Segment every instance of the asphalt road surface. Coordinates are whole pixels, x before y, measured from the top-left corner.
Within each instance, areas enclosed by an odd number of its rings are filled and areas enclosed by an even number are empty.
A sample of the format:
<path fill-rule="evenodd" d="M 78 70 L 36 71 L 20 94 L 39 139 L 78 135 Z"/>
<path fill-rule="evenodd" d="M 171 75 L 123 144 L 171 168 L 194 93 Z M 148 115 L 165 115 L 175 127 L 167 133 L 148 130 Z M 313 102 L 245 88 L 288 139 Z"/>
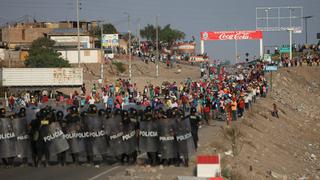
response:
<path fill-rule="evenodd" d="M 89 167 L 85 167 L 72 165 L 62 167 L 54 165 L 56 166 L 51 166 L 46 168 L 42 167 L 38 168 L 32 167 L 17 167 L 8 169 L 0 168 L 0 179 L 3 180 L 102 180 L 102 179 L 106 180 L 110 176 L 118 173 L 122 171 L 127 167 L 123 166 L 113 165 L 112 166 L 104 165 L 100 166 L 100 168 Z"/>

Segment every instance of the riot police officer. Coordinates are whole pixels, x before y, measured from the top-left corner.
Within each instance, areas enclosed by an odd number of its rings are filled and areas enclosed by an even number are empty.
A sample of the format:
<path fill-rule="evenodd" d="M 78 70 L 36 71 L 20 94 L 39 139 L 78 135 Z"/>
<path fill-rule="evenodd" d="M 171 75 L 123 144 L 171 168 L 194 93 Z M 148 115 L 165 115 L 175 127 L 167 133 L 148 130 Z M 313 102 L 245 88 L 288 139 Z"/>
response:
<path fill-rule="evenodd" d="M 160 149 L 160 153 L 163 166 L 164 165 L 176 165 L 177 153 L 177 143 L 175 137 L 175 130 L 176 132 L 175 122 L 174 118 L 176 117 L 176 110 L 171 109 L 167 109 L 167 116 L 159 119 L 159 133 Z"/>
<path fill-rule="evenodd" d="M 28 157 L 30 157 L 31 153 L 31 149 L 29 131 L 30 131 L 26 118 L 26 110 L 23 106 L 16 115 L 15 113 L 15 117 L 13 120 L 13 125 L 17 141 L 17 145 L 16 147 L 17 153 L 17 157 L 22 159 L 22 163 L 21 165 L 22 167 L 27 165 L 28 163 Z"/>
<path fill-rule="evenodd" d="M 47 134 L 47 133 L 49 126 L 49 125 L 52 121 L 52 118 L 51 120 L 49 112 L 48 108 L 42 108 L 39 113 L 38 118 L 36 123 L 37 123 L 36 127 L 38 127 L 38 134 L 36 138 L 36 159 L 35 166 L 38 167 L 39 167 L 43 157 L 44 157 L 43 165 L 46 167 L 48 166 L 49 156 L 49 151 L 47 146 L 44 140 L 44 138 Z"/>
<path fill-rule="evenodd" d="M 196 114 L 196 108 L 194 107 L 192 107 L 190 111 L 190 115 L 187 118 L 189 119 L 191 126 L 191 131 L 194 143 L 195 149 L 196 151 L 198 147 L 198 133 L 199 125 L 201 121 L 200 117 Z"/>
<path fill-rule="evenodd" d="M 81 131 L 81 125 L 80 127 L 81 120 L 79 115 L 77 106 L 74 106 L 70 107 L 68 111 L 70 112 L 65 116 L 66 122 L 66 134 L 70 133 L 71 137 L 73 132 L 74 133 Z M 70 151 L 73 163 L 79 165 L 79 157 L 81 150 L 80 146 L 79 148 L 81 142 L 83 143 L 83 141 L 79 141 L 80 140 L 76 137 L 68 138 L 68 139 L 70 146 Z"/>
<path fill-rule="evenodd" d="M 152 132 L 157 133 L 156 137 L 158 138 L 158 123 L 157 123 L 161 118 L 160 111 L 156 111 L 160 114 L 157 114 L 159 116 L 155 116 L 153 115 L 151 106 L 147 106 L 144 113 L 143 120 L 146 121 L 147 121 L 147 123 L 150 128 L 148 132 L 149 135 Z M 155 147 L 151 148 L 155 150 L 151 151 L 148 151 L 147 154 L 148 159 L 148 163 L 154 166 L 158 164 L 159 162 L 158 154 L 159 154 L 158 150 L 159 146 L 158 141 L 153 143 L 156 145 L 152 145 L 157 147 Z M 150 137 L 149 136 L 150 140 L 152 138 L 154 141 L 154 138 Z"/>
<path fill-rule="evenodd" d="M 178 111 L 178 115 L 176 119 L 176 136 L 178 148 L 178 152 L 179 158 L 177 162 L 177 165 L 180 165 L 180 163 L 184 163 L 182 164 L 186 167 L 188 167 L 189 163 L 189 157 L 195 152 L 195 148 L 193 140 L 191 131 L 191 127 L 189 119 L 186 119 L 184 113 L 184 111 L 180 110 Z"/>
<path fill-rule="evenodd" d="M 3 108 L 1 108 L 0 111 L 0 136 L 1 134 L 0 141 L 0 157 L 1 157 L 4 164 L 5 165 L 8 167 L 12 167 L 13 165 L 14 158 L 16 155 L 15 145 L 16 141 L 14 131 L 13 133 L 12 123 L 10 119 L 12 117 L 6 117 L 6 110 Z"/>
<path fill-rule="evenodd" d="M 122 153 L 121 162 L 122 164 L 127 163 L 133 164 L 136 162 L 137 156 L 137 146 L 136 123 L 131 121 L 129 114 L 130 113 L 126 110 L 123 110 L 122 113 L 122 117 L 123 131 L 122 140 L 124 151 L 123 155 Z"/>
<path fill-rule="evenodd" d="M 53 119 L 53 121 L 55 121 L 59 123 L 62 129 L 63 133 L 66 133 L 67 120 L 64 117 L 64 113 L 61 111 L 56 112 L 55 110 L 52 110 L 48 113 L 50 113 L 51 119 Z M 58 154 L 57 153 L 57 158 L 59 163 L 61 166 L 65 166 L 66 164 L 66 151 L 64 151 L 62 152 Z M 70 109 L 67 110 L 70 112 Z"/>

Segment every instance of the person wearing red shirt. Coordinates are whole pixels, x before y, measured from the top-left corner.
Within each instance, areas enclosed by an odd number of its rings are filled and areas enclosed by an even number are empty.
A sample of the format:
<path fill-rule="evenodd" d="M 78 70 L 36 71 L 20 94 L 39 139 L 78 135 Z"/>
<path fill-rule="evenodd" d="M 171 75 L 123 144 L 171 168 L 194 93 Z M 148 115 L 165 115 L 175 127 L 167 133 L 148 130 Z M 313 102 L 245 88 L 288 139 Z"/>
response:
<path fill-rule="evenodd" d="M 46 95 L 45 94 L 42 98 L 42 103 L 47 103 L 49 100 L 48 96 Z"/>
<path fill-rule="evenodd" d="M 238 109 L 239 117 L 242 117 L 243 115 L 244 110 L 245 106 L 245 103 L 243 98 L 241 97 L 239 100 Z"/>

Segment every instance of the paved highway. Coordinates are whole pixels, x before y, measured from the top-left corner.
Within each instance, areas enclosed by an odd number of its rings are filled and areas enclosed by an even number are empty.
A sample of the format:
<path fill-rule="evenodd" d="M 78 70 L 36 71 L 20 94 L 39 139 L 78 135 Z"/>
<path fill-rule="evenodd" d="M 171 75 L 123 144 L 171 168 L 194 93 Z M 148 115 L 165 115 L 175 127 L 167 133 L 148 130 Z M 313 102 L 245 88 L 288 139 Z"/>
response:
<path fill-rule="evenodd" d="M 122 166 L 114 165 L 110 166 L 106 165 L 102 165 L 100 168 L 88 167 L 77 166 L 73 165 L 63 167 L 57 166 L 51 166 L 46 168 L 42 167 L 38 168 L 32 167 L 17 167 L 9 169 L 0 168 L 0 179 L 3 180 L 100 180 L 104 179 L 104 180 L 108 179 L 108 176 L 116 174 L 122 171 L 127 166 Z"/>

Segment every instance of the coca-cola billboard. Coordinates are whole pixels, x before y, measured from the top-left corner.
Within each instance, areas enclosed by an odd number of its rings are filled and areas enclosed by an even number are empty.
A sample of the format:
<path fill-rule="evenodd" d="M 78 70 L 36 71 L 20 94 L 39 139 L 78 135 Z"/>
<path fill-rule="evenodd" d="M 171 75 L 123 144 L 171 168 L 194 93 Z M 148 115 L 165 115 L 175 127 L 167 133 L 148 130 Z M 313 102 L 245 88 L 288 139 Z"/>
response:
<path fill-rule="evenodd" d="M 201 32 L 201 40 L 258 40 L 263 38 L 263 34 L 262 31 L 211 31 L 209 32 Z"/>

